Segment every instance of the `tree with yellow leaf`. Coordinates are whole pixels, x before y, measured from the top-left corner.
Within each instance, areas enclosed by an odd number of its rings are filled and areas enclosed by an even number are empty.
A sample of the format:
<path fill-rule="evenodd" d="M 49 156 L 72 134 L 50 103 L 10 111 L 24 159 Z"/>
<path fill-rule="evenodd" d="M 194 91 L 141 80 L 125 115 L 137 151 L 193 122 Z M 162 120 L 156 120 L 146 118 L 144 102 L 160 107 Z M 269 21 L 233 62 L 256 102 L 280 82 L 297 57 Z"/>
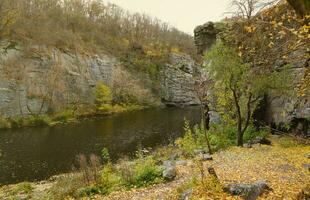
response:
<path fill-rule="evenodd" d="M 289 88 L 290 73 L 286 70 L 278 71 L 274 71 L 263 68 L 258 69 L 252 67 L 248 63 L 244 63 L 242 59 L 238 54 L 237 49 L 226 45 L 222 41 L 218 41 L 206 55 L 206 61 L 211 64 L 205 65 L 211 80 L 214 82 L 214 94 L 217 100 L 217 109 L 224 117 L 228 115 L 228 118 L 232 120 L 237 127 L 237 146 L 243 146 L 243 137 L 245 132 L 250 125 L 253 112 L 257 106 L 260 99 L 262 99 L 267 92 L 281 92 Z"/>

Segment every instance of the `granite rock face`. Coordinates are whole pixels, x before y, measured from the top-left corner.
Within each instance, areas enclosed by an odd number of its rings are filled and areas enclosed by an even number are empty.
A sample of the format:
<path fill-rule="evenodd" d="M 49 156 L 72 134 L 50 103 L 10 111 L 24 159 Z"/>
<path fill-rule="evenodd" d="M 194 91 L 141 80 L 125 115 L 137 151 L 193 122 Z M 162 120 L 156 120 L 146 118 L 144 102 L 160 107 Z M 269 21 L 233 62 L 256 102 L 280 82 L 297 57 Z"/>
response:
<path fill-rule="evenodd" d="M 93 106 L 95 98 L 94 93 L 96 85 L 101 82 L 113 89 L 114 81 L 119 80 L 118 73 L 119 70 L 130 73 L 123 69 L 122 64 L 117 58 L 107 55 L 95 55 L 75 54 L 54 48 L 50 48 L 39 46 L 25 48 L 18 46 L 14 48 L 7 49 L 6 46 L 10 46 L 10 42 L 0 42 L 0 117 L 7 117 L 26 116 L 30 114 L 42 114 L 61 111 L 69 106 L 79 104 L 87 108 Z M 190 105 L 200 104 L 194 92 L 194 76 L 195 62 L 190 56 L 183 54 L 171 54 L 169 63 L 164 69 L 161 75 L 162 95 L 157 97 L 162 99 L 164 104 L 177 106 Z"/>
<path fill-rule="evenodd" d="M 56 49 L 49 49 L 41 47 L 34 47 L 30 50 L 24 50 L 12 49 L 8 50 L 0 49 L 0 114 L 5 117 L 14 117 L 20 115 L 24 116 L 31 113 L 38 114 L 46 113 L 51 110 L 55 111 L 60 110 L 78 101 L 79 103 L 90 105 L 94 102 L 94 90 L 97 83 L 102 82 L 110 86 L 113 81 L 114 70 L 121 64 L 115 58 L 105 55 L 96 56 L 76 55 L 69 53 L 65 53 Z"/>
<path fill-rule="evenodd" d="M 195 83 L 195 75 L 194 77 L 196 67 L 194 60 L 190 56 L 183 54 L 171 54 L 170 59 L 170 64 L 167 64 L 165 68 L 162 73 L 162 88 L 163 93 L 162 100 L 163 103 L 169 106 L 179 106 L 198 105 L 200 104 L 199 100 L 194 89 Z"/>
<path fill-rule="evenodd" d="M 268 94 L 266 100 L 266 104 L 264 108 L 264 113 L 261 113 L 263 120 L 268 123 L 277 126 L 282 126 L 291 122 L 293 122 L 295 131 L 306 136 L 310 137 L 310 91 L 306 91 L 306 93 L 303 97 L 293 96 L 275 96 L 271 94 Z M 209 50 L 216 40 L 217 35 L 221 30 L 216 29 L 212 22 L 207 22 L 206 24 L 199 26 L 195 28 L 195 42 L 197 49 L 198 54 L 202 55 Z M 310 78 L 305 74 L 309 73 L 309 60 L 303 59 L 304 60 L 294 61 L 290 64 L 294 70 L 292 72 L 294 79 L 294 85 L 296 86 L 300 83 L 303 78 Z M 301 57 L 308 52 L 302 51 L 297 51 L 299 52 L 294 52 L 288 55 L 288 59 L 296 57 Z M 284 60 L 278 59 L 274 64 L 275 69 L 282 66 L 287 64 Z M 295 58 L 290 60 L 296 60 Z"/>
<path fill-rule="evenodd" d="M 194 31 L 195 40 L 195 44 L 197 48 L 197 51 L 198 55 L 203 55 L 206 51 L 210 49 L 213 44 L 216 40 L 216 36 L 218 31 L 215 27 L 213 22 L 208 22 L 204 24 L 196 27 Z"/>

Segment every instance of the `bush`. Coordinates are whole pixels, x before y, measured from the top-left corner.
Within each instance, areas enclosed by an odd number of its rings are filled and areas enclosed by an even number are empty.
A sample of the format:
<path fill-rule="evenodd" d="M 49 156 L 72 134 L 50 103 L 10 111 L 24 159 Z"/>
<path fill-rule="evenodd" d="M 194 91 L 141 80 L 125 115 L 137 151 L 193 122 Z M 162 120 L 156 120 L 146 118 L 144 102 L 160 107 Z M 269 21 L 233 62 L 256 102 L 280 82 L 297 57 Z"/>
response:
<path fill-rule="evenodd" d="M 60 123 L 58 122 L 62 123 L 66 123 L 73 119 L 75 119 L 74 112 L 74 111 L 70 109 L 67 109 L 61 112 L 56 114 L 52 117 L 52 121 L 55 122 Z"/>
<path fill-rule="evenodd" d="M 108 111 L 112 109 L 111 102 L 112 104 L 112 95 L 109 87 L 102 83 L 98 83 L 95 92 L 95 98 L 96 96 L 95 102 L 99 111 L 103 111 L 104 112 Z"/>
<path fill-rule="evenodd" d="M 123 160 L 120 162 L 117 169 L 122 179 L 123 185 L 128 188 L 137 187 L 143 187 L 159 183 L 163 181 L 162 176 L 162 170 L 158 165 L 157 167 L 156 162 L 153 156 L 139 156 L 138 158 L 133 161 Z"/>
<path fill-rule="evenodd" d="M 70 196 L 74 196 L 78 195 L 75 193 L 81 188 L 85 187 L 85 185 L 83 177 L 81 174 L 67 174 L 63 176 L 58 178 L 56 184 L 54 184 L 50 190 L 48 199 L 56 199 L 54 200 L 61 199 L 66 199 L 66 197 Z"/>
<path fill-rule="evenodd" d="M 289 148 L 298 146 L 298 143 L 291 138 L 287 137 L 283 137 L 279 139 L 279 143 L 280 147 L 285 148 Z"/>
<path fill-rule="evenodd" d="M 153 184 L 158 183 L 162 181 L 161 176 L 162 178 L 162 170 L 157 166 L 153 157 L 150 156 L 140 160 L 139 159 L 135 167 L 134 181 L 134 185 L 138 187 L 147 186 Z"/>
<path fill-rule="evenodd" d="M 185 155 L 186 156 L 192 156 L 195 149 L 197 149 L 197 145 L 196 140 L 194 136 L 192 131 L 189 126 L 189 122 L 187 121 L 185 121 L 184 128 L 184 136 L 179 138 L 175 141 L 175 143 L 181 150 Z"/>

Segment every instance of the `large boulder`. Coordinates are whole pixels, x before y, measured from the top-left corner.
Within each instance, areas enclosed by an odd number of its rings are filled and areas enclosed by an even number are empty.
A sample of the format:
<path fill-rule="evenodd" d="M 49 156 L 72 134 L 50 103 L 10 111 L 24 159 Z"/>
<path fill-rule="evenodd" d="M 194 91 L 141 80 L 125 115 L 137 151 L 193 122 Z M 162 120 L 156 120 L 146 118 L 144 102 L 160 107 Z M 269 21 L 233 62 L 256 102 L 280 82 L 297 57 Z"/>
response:
<path fill-rule="evenodd" d="M 271 189 L 268 186 L 266 181 L 258 181 L 252 184 L 231 184 L 227 185 L 224 187 L 224 191 L 232 195 L 236 195 L 241 196 L 246 200 L 254 200 L 258 199 L 258 197 L 266 191 Z"/>
<path fill-rule="evenodd" d="M 198 55 L 203 55 L 207 50 L 211 48 L 211 46 L 215 43 L 216 39 L 217 32 L 218 32 L 215 27 L 213 22 L 208 22 L 204 24 L 196 27 L 194 31 L 195 39 L 195 44 L 197 48 L 197 51 Z"/>

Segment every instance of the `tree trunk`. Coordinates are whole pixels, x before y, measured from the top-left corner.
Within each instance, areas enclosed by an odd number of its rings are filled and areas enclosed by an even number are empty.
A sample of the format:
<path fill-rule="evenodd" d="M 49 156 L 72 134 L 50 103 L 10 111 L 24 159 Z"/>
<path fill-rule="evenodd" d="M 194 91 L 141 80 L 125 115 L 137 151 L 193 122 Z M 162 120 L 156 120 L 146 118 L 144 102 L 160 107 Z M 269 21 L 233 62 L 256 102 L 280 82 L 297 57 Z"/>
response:
<path fill-rule="evenodd" d="M 205 115 L 206 113 L 204 109 L 205 107 L 204 108 L 202 104 L 201 106 L 201 113 L 203 128 L 204 133 L 208 149 L 210 155 L 211 153 L 212 155 L 212 151 L 208 135 L 207 131 L 208 131 L 209 127 L 209 121 L 210 119 L 209 114 L 209 110 L 208 113 L 208 121 L 207 120 Z M 208 106 L 207 104 L 207 108 L 209 108 Z M 208 125 L 206 123 L 207 121 L 208 123 Z M 208 127 L 208 129 L 207 129 L 207 125 Z"/>
<path fill-rule="evenodd" d="M 237 146 L 241 146 L 242 148 L 243 144 L 243 139 L 242 122 L 242 118 L 241 109 L 239 103 L 239 99 L 237 95 L 236 90 L 235 91 L 232 87 L 231 89 L 233 93 L 234 101 L 236 107 L 237 113 Z"/>
<path fill-rule="evenodd" d="M 303 17 L 303 16 L 308 15 L 310 14 L 310 1 L 308 0 L 287 0 L 288 3 L 293 7 L 297 14 Z"/>
<path fill-rule="evenodd" d="M 240 133 L 238 129 L 237 142 L 237 146 L 238 146 L 242 147 L 243 145 L 243 134 L 240 130 Z"/>

